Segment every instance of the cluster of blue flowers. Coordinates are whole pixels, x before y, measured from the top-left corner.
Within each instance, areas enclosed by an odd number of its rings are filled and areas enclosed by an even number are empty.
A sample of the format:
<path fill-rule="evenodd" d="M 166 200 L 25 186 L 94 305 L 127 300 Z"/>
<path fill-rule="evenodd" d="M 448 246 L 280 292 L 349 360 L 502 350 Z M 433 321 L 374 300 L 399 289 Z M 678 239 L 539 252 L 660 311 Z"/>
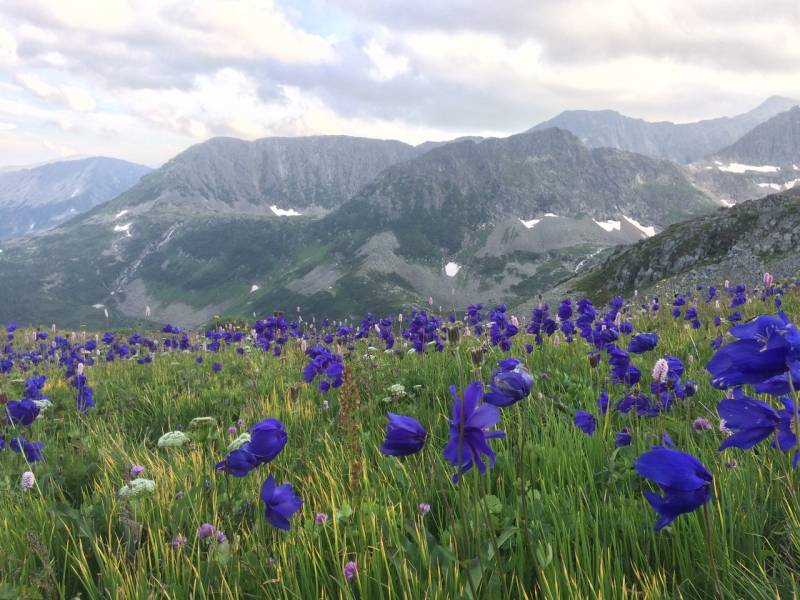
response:
<path fill-rule="evenodd" d="M 449 440 L 443 451 L 444 458 L 457 469 L 452 481 L 458 482 L 461 476 L 475 466 L 481 474 L 486 474 L 487 468 L 484 456 L 488 459 L 489 468 L 494 467 L 495 455 L 487 440 L 506 437 L 503 431 L 493 429 L 500 419 L 500 407 L 508 407 L 522 400 L 530 394 L 533 382 L 533 378 L 518 359 L 508 358 L 499 362 L 489 384 L 490 392 L 485 395 L 483 382 L 477 381 L 469 384 L 460 396 L 454 385 L 449 388 L 453 400 Z M 401 457 L 419 453 L 427 441 L 427 432 L 424 426 L 412 417 L 389 413 L 385 438 L 381 450 L 386 455 Z"/>

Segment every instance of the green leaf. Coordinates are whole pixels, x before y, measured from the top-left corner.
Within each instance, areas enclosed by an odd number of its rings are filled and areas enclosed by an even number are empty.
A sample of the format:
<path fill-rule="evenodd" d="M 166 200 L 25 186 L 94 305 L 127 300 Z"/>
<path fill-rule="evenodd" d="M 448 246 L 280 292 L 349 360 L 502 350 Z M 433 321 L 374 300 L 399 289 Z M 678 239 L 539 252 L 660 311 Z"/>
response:
<path fill-rule="evenodd" d="M 548 543 L 545 545 L 540 544 L 536 549 L 535 553 L 540 566 L 543 569 L 547 567 L 553 560 L 553 555 L 552 546 Z"/>
<path fill-rule="evenodd" d="M 502 512 L 503 507 L 502 503 L 498 497 L 494 495 L 487 495 L 484 499 L 486 503 L 486 507 L 490 514 L 498 514 Z"/>
<path fill-rule="evenodd" d="M 336 516 L 338 520 L 342 520 L 346 521 L 351 517 L 353 513 L 353 508 L 347 503 L 342 504 L 336 512 Z"/>

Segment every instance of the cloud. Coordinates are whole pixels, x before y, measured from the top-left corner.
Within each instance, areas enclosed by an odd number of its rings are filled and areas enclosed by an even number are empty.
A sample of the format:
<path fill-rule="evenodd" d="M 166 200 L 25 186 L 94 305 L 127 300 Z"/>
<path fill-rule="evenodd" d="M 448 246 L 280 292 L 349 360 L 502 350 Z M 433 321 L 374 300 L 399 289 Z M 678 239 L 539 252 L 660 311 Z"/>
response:
<path fill-rule="evenodd" d="M 75 86 L 69 85 L 52 85 L 42 80 L 38 75 L 32 74 L 19 74 L 16 78 L 17 82 L 28 91 L 43 99 L 54 102 L 67 105 L 72 110 L 85 112 L 94 110 L 96 104 L 93 98 L 84 90 Z"/>
<path fill-rule="evenodd" d="M 7 134 L 0 142 L 0 154 L 21 153 L 31 162 L 51 157 L 36 154 L 70 146 L 82 154 L 106 153 L 154 165 L 195 142 L 217 134 L 244 137 L 333 133 L 397 138 L 410 142 L 470 135 L 505 135 L 523 130 L 566 109 L 614 109 L 637 117 L 683 121 L 744 112 L 772 94 L 800 97 L 800 36 L 800 4 L 795 0 L 696 0 L 692 2 L 612 0 L 500 0 L 491 3 L 468 0 L 405 0 L 401 6 L 390 0 L 225 0 L 127 0 L 53 2 L 0 0 L 0 122 L 16 124 L 13 150 Z"/>

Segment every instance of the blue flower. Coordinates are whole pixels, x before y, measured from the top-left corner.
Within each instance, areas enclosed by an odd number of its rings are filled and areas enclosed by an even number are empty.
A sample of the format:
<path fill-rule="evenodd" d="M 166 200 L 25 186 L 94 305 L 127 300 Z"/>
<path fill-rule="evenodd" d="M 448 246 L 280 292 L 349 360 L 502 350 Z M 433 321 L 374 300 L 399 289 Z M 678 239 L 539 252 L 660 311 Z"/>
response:
<path fill-rule="evenodd" d="M 286 444 L 288 439 L 288 435 L 284 428 L 283 423 L 277 419 L 267 419 L 253 425 L 250 429 L 251 439 L 246 448 L 255 455 L 259 460 L 259 464 L 270 462 L 280 453 Z"/>
<path fill-rule="evenodd" d="M 787 397 L 782 397 L 781 400 L 784 406 L 783 410 L 779 411 L 780 421 L 778 425 L 776 437 L 773 441 L 772 446 L 785 453 L 797 446 L 797 436 L 794 428 L 795 406 L 793 401 Z M 797 467 L 800 462 L 800 452 L 796 449 L 793 458 L 793 467 Z"/>
<path fill-rule="evenodd" d="M 621 431 L 615 433 L 616 438 L 614 444 L 618 447 L 622 447 L 629 446 L 632 440 L 632 436 L 627 428 L 625 428 Z"/>
<path fill-rule="evenodd" d="M 520 361 L 513 358 L 498 361 L 499 369 L 494 370 L 489 384 L 490 392 L 484 396 L 484 402 L 501 407 L 508 407 L 523 399 L 529 395 L 533 384 L 533 378 Z"/>
<path fill-rule="evenodd" d="M 384 454 L 392 456 L 407 456 L 419 452 L 425 444 L 427 433 L 424 427 L 414 418 L 391 413 L 387 413 L 388 421 L 385 438 L 380 450 Z"/>
<path fill-rule="evenodd" d="M 719 348 L 706 367 L 712 376 L 712 386 L 722 389 L 747 384 L 760 384 L 791 371 L 795 380 L 800 380 L 800 331 L 788 319 L 782 311 L 778 317 L 762 315 L 746 323 L 732 327 L 731 333 L 737 340 Z"/>
<path fill-rule="evenodd" d="M 27 399 L 16 401 L 9 401 L 6 406 L 6 412 L 10 423 L 14 425 L 28 426 L 35 420 L 39 413 L 40 409 L 33 400 Z"/>
<path fill-rule="evenodd" d="M 576 410 L 574 417 L 574 424 L 585 433 L 590 436 L 592 436 L 596 428 L 596 419 L 592 414 L 582 410 Z"/>
<path fill-rule="evenodd" d="M 317 344 L 308 349 L 306 353 L 312 360 L 303 368 L 303 375 L 305 382 L 310 383 L 319 376 L 320 380 L 317 387 L 322 393 L 326 393 L 332 387 L 337 388 L 341 386 L 343 382 L 343 368 L 341 355 L 332 353 L 328 348 L 320 344 Z M 322 377 L 328 377 L 324 380 Z"/>
<path fill-rule="evenodd" d="M 16 453 L 23 453 L 27 462 L 32 463 L 43 461 L 44 459 L 42 452 L 42 448 L 44 447 L 44 442 L 27 442 L 22 435 L 17 437 L 11 438 L 9 445 L 12 451 Z"/>
<path fill-rule="evenodd" d="M 463 400 L 459 397 L 456 387 L 452 384 L 450 391 L 453 399 L 452 418 L 450 422 L 450 440 L 443 452 L 443 457 L 460 470 L 453 476 L 453 482 L 458 482 L 460 475 L 476 466 L 481 474 L 486 474 L 486 467 L 482 455 L 488 456 L 490 468 L 494 466 L 495 454 L 487 442 L 488 439 L 506 437 L 503 431 L 486 431 L 500 420 L 500 413 L 498 408 L 490 404 L 477 405 L 483 394 L 483 383 L 473 382 L 467 386 L 463 394 Z"/>
<path fill-rule="evenodd" d="M 228 454 L 223 461 L 217 463 L 216 469 L 227 472 L 237 477 L 243 477 L 260 465 L 271 462 L 280 453 L 287 443 L 288 436 L 281 421 L 277 419 L 267 419 L 253 425 L 250 429 L 250 441 Z"/>
<path fill-rule="evenodd" d="M 735 433 L 725 439 L 719 449 L 721 451 L 730 447 L 749 449 L 775 433 L 781 418 L 777 411 L 766 403 L 746 396 L 738 390 L 735 398 L 721 400 L 717 405 L 717 411 L 725 423 L 725 427 Z"/>
<path fill-rule="evenodd" d="M 216 470 L 222 470 L 236 477 L 244 477 L 248 474 L 260 464 L 258 457 L 248 450 L 246 443 L 244 446 L 229 453 L 224 460 L 216 465 Z"/>
<path fill-rule="evenodd" d="M 639 333 L 630 340 L 627 351 L 634 354 L 641 354 L 655 348 L 658 342 L 658 335 L 654 333 Z"/>
<path fill-rule="evenodd" d="M 680 515 L 694 511 L 710 500 L 710 489 L 713 478 L 703 464 L 689 454 L 663 447 L 656 447 L 640 456 L 634 463 L 635 470 L 642 476 L 653 481 L 663 489 L 663 497 L 649 490 L 642 493 L 660 517 L 655 526 L 657 532 L 671 523 Z"/>
<path fill-rule="evenodd" d="M 276 528 L 286 531 L 291 530 L 289 519 L 301 508 L 303 501 L 295 495 L 294 491 L 291 485 L 287 483 L 277 486 L 274 478 L 271 474 L 263 483 L 260 493 L 260 497 L 265 505 L 264 514 L 267 521 Z"/>
<path fill-rule="evenodd" d="M 609 398 L 608 393 L 604 388 L 597 400 L 597 404 L 600 414 L 604 415 L 607 413 L 609 402 Z"/>

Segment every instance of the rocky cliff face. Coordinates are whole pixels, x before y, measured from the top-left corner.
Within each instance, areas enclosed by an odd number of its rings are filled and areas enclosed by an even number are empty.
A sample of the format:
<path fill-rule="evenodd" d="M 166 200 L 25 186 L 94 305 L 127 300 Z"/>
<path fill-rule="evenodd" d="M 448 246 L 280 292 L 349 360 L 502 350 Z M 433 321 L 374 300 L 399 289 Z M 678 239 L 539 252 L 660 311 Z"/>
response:
<path fill-rule="evenodd" d="M 721 284 L 723 279 L 755 281 L 766 269 L 780 276 L 791 276 L 800 269 L 800 257 L 796 251 L 800 244 L 800 190 L 792 190 L 742 204 L 729 209 L 722 209 L 711 215 L 674 225 L 652 238 L 610 251 L 599 266 L 570 284 L 577 289 L 610 294 L 627 294 L 636 289 L 645 290 L 660 283 L 662 287 L 680 289 L 686 285 L 697 283 Z"/>
<path fill-rule="evenodd" d="M 269 213 L 274 210 L 318 214 L 336 208 L 388 166 L 409 159 L 419 152 L 411 146 L 400 142 L 341 136 L 315 136 L 298 138 L 268 138 L 252 141 L 229 138 L 215 138 L 192 147 L 178 155 L 121 199 L 119 203 L 138 204 L 149 202 L 169 205 L 175 208 L 233 213 Z"/>

